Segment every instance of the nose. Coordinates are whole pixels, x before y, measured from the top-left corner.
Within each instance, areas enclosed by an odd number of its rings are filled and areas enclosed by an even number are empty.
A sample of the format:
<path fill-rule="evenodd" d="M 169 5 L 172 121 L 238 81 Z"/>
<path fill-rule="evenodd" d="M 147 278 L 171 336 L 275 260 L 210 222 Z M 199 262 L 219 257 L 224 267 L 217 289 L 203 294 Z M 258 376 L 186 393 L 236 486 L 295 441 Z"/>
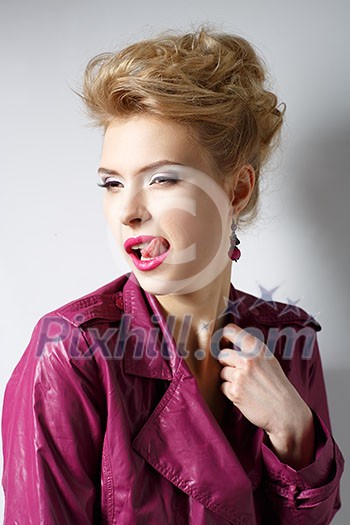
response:
<path fill-rule="evenodd" d="M 121 222 L 125 225 L 131 226 L 135 226 L 144 222 L 149 219 L 151 215 L 147 207 L 147 203 L 142 190 L 141 191 L 124 193 L 122 200 L 120 203 L 119 214 L 119 218 Z"/>

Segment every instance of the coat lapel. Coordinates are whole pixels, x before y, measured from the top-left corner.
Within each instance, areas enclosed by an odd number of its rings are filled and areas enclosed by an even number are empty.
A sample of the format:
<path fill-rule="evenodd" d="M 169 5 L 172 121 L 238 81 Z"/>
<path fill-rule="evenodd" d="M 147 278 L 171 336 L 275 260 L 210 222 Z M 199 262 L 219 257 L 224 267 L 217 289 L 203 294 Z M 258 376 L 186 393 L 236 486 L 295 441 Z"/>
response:
<path fill-rule="evenodd" d="M 172 483 L 197 500 L 211 511 L 236 524 L 255 524 L 254 507 L 251 483 L 220 427 L 211 413 L 199 391 L 196 381 L 190 371 L 186 372 L 184 363 L 179 362 L 175 375 L 168 389 L 154 411 L 132 443 L 133 448 L 152 466 Z"/>
<path fill-rule="evenodd" d="M 175 355 L 169 353 L 167 345 L 161 344 L 162 335 L 156 319 L 135 276 L 131 273 L 128 280 L 123 289 L 123 299 L 124 317 L 127 321 L 127 336 L 126 351 L 124 355 L 124 372 L 140 376 L 159 379 L 172 380 L 176 359 Z M 135 345 L 135 341 L 129 337 L 133 334 L 137 341 L 143 340 L 141 355 L 138 355 L 137 345 Z"/>
<path fill-rule="evenodd" d="M 171 380 L 169 387 L 144 425 L 132 442 L 132 447 L 155 469 L 177 487 L 197 500 L 208 509 L 235 524 L 255 524 L 253 495 L 251 483 L 235 453 L 222 430 L 207 406 L 199 390 L 196 380 L 183 360 L 177 353 L 173 339 L 162 325 L 162 334 L 167 340 L 167 359 L 161 354 L 159 341 L 154 340 L 156 351 L 151 355 L 143 354 L 141 359 L 134 359 L 130 351 L 126 352 L 124 362 L 125 372 L 147 377 L 154 377 Z M 143 326 L 145 330 L 153 328 L 150 320 L 152 313 L 148 306 L 142 291 L 133 280 L 129 280 L 124 289 L 123 296 L 126 312 L 135 318 L 135 326 Z"/>

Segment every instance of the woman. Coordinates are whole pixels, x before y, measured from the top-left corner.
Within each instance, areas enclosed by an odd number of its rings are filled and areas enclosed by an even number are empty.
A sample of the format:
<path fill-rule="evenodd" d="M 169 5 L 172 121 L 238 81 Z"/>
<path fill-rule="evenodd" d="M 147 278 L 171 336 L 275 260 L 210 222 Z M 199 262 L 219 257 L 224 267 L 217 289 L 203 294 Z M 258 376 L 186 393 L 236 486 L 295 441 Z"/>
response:
<path fill-rule="evenodd" d="M 83 524 L 87 523 L 154 524 L 328 524 L 339 507 L 339 485 L 344 460 L 332 437 L 316 333 L 321 326 L 301 308 L 290 309 L 282 303 L 264 301 L 236 289 L 230 282 L 232 261 L 240 259 L 236 225 L 252 222 L 257 210 L 260 171 L 273 149 L 283 118 L 283 107 L 278 107 L 276 96 L 266 89 L 264 67 L 250 44 L 242 38 L 201 30 L 193 34 L 167 35 L 132 45 L 118 53 L 98 56 L 87 67 L 82 96 L 92 116 L 105 131 L 99 174 L 105 193 L 105 211 L 110 227 L 132 271 L 100 289 L 43 317 L 36 326 L 30 344 L 7 385 L 3 412 L 5 524 Z"/>

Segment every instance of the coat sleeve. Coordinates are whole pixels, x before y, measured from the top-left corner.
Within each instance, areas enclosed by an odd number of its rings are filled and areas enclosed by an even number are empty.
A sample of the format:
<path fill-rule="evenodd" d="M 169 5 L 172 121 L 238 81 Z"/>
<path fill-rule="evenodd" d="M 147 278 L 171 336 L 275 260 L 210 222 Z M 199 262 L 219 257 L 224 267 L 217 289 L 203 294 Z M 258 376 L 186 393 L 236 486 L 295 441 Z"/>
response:
<path fill-rule="evenodd" d="M 4 462 L 3 481 L 5 496 L 5 525 L 21 524 L 36 525 L 41 522 L 47 525 L 61 525 L 65 523 L 88 524 L 97 523 L 98 511 L 96 503 L 100 484 L 100 460 L 102 443 L 103 411 L 100 390 L 96 385 L 98 381 L 96 363 L 91 359 L 80 358 L 86 349 L 86 343 L 80 330 L 61 318 L 45 316 L 35 327 L 30 343 L 7 384 L 4 399 L 2 418 L 2 427 Z"/>
<path fill-rule="evenodd" d="M 344 466 L 344 459 L 332 436 L 325 385 L 317 338 L 315 333 L 314 344 L 308 365 L 306 394 L 304 398 L 313 413 L 315 428 L 315 454 L 313 463 L 298 471 L 281 462 L 268 446 L 263 443 L 262 452 L 265 474 L 265 493 L 270 506 L 267 512 L 268 516 L 263 523 L 280 523 L 284 525 L 291 525 L 299 522 L 305 525 L 328 525 L 337 511 L 340 507 L 339 486 Z"/>

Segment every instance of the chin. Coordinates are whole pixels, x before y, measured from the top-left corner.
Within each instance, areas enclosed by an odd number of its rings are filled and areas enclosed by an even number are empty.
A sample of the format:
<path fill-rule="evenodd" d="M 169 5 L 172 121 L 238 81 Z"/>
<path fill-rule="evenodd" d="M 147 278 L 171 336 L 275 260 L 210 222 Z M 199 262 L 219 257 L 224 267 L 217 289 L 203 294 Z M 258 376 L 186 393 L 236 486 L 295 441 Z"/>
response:
<path fill-rule="evenodd" d="M 204 275 L 179 278 L 179 275 L 176 279 L 162 275 L 162 276 L 140 274 L 139 272 L 135 272 L 135 275 L 142 289 L 153 295 L 165 296 L 166 295 L 181 295 L 195 292 L 203 288 L 213 280 L 213 276 Z"/>
<path fill-rule="evenodd" d="M 140 275 L 135 272 L 138 281 L 143 290 L 153 295 L 158 295 L 162 296 L 167 295 L 181 294 L 183 286 L 182 286 L 181 282 L 166 279 L 154 276 L 150 276 Z"/>

